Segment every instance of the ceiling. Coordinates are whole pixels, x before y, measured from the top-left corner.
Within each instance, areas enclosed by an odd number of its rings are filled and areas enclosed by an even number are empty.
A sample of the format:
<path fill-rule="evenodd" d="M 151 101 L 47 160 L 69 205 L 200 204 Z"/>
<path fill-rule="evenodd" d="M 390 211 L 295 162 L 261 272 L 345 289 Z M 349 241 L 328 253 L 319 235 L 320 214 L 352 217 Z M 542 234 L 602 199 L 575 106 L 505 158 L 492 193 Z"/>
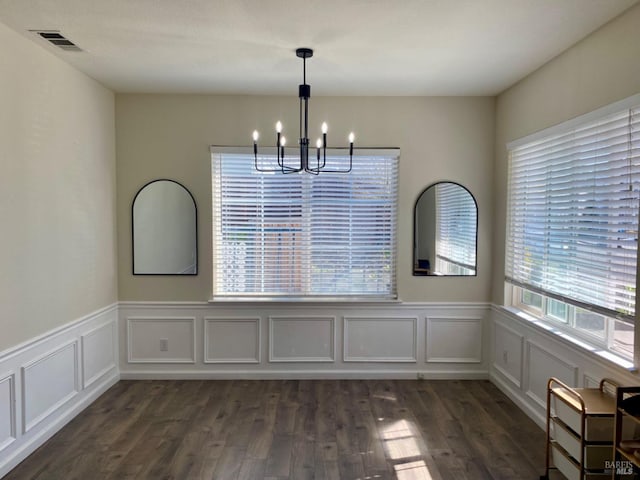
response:
<path fill-rule="evenodd" d="M 295 56 L 296 47 L 312 47 L 316 53 L 307 62 L 307 82 L 312 85 L 312 95 L 494 95 L 501 92 L 637 2 L 638 0 L 223 0 L 0 0 L 0 21 L 39 44 L 116 92 L 241 94 L 297 94 L 297 85 L 302 82 L 302 60 Z M 59 31 L 84 51 L 80 52 L 61 51 L 33 33 L 33 29 Z"/>

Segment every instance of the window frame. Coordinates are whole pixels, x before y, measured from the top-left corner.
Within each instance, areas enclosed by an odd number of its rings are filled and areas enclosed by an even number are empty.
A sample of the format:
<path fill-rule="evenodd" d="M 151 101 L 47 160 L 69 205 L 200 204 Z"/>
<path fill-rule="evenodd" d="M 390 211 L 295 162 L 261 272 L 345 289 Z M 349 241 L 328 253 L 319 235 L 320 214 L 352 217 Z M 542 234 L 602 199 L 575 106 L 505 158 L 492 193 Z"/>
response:
<path fill-rule="evenodd" d="M 628 361 L 633 361 L 633 353 L 629 352 L 617 345 L 615 334 L 615 323 L 620 321 L 620 320 L 597 313 L 604 321 L 603 336 L 589 333 L 586 329 L 580 328 L 575 326 L 576 314 L 579 307 L 574 306 L 515 285 L 508 285 L 511 288 L 510 299 L 507 303 L 508 305 L 526 313 L 557 329 L 563 333 L 582 341 L 594 347 L 604 349 Z M 549 314 L 549 310 L 548 306 L 550 301 L 561 303 L 565 305 L 567 309 L 567 321 L 565 322 L 553 315 Z M 526 303 L 521 299 L 525 291 L 541 297 L 542 305 L 539 309 Z M 625 322 L 626 325 L 633 326 Z"/>
<path fill-rule="evenodd" d="M 216 291 L 216 277 L 215 264 L 217 256 L 216 247 L 216 230 L 217 226 L 215 189 L 216 185 L 216 176 L 215 167 L 216 155 L 235 154 L 251 157 L 251 166 L 253 170 L 253 150 L 249 147 L 224 146 L 210 145 L 210 158 L 212 170 L 211 186 L 212 190 L 212 269 L 212 284 L 210 301 L 215 302 L 221 301 L 226 302 L 311 302 L 355 302 L 364 303 L 395 302 L 399 301 L 397 293 L 397 267 L 398 245 L 397 239 L 399 196 L 399 189 L 398 180 L 400 168 L 400 148 L 354 148 L 354 165 L 358 157 L 382 156 L 391 158 L 395 165 L 395 170 L 392 177 L 395 182 L 395 193 L 391 207 L 393 211 L 393 231 L 389 234 L 392 241 L 392 256 L 390 262 L 392 272 L 391 291 L 387 294 L 377 293 L 327 294 L 319 294 L 300 292 L 290 293 L 250 292 L 244 293 L 236 291 L 220 293 Z M 310 204 L 305 200 L 310 192 L 302 188 L 302 202 L 300 207 L 302 214 L 310 208 Z M 330 155 L 344 156 L 346 149 L 340 148 L 327 149 L 327 162 Z M 358 175 L 355 173 L 325 173 L 319 175 L 332 176 Z M 286 152 L 291 155 L 298 155 L 299 149 L 290 147 Z M 304 172 L 287 175 L 311 175 Z M 278 171 L 275 175 L 283 176 Z"/>

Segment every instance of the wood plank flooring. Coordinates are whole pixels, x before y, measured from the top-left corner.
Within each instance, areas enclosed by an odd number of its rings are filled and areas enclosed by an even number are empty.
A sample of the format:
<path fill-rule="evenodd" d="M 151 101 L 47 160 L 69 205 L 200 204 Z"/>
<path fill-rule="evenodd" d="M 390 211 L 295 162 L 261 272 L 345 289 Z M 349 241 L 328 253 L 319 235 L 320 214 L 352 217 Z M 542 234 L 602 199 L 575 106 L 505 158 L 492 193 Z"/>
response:
<path fill-rule="evenodd" d="M 488 381 L 391 381 L 358 380 L 234 381 L 120 381 L 4 478 L 7 480 L 87 480 L 157 479 L 275 480 L 338 479 L 503 480 L 536 479 L 544 472 L 544 432 Z"/>

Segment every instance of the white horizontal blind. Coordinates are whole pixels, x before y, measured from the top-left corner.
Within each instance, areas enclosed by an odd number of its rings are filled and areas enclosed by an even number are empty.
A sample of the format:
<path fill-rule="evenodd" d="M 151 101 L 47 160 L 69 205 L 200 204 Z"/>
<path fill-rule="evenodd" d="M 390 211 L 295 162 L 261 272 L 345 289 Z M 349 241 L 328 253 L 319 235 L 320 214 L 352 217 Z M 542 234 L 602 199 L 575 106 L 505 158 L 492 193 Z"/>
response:
<path fill-rule="evenodd" d="M 214 296 L 261 297 L 321 297 L 366 296 L 396 298 L 396 236 L 398 155 L 362 155 L 355 152 L 352 172 L 347 174 L 329 173 L 314 175 L 303 173 L 288 174 L 259 172 L 254 167 L 253 153 L 212 153 L 213 186 Z M 348 156 L 332 156 L 327 162 L 327 168 L 336 169 L 348 166 Z M 275 161 L 272 156 L 261 155 L 258 159 L 262 168 L 273 168 Z"/>
<path fill-rule="evenodd" d="M 436 185 L 436 272 L 452 275 L 474 275 L 476 270 L 477 207 L 472 196 L 464 187 L 457 184 L 448 182 L 443 182 Z"/>
<path fill-rule="evenodd" d="M 622 111 L 584 124 L 569 131 L 516 147 L 510 151 L 506 268 L 506 280 L 512 283 L 591 310 L 631 321 L 635 312 L 638 218 L 640 179 L 640 108 Z"/>

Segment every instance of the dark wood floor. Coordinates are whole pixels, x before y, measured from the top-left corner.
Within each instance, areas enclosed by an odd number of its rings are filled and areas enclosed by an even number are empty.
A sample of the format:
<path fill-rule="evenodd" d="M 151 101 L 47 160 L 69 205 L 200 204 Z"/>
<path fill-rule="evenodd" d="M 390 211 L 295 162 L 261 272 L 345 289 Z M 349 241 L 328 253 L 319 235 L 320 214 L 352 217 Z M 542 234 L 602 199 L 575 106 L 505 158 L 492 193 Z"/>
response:
<path fill-rule="evenodd" d="M 237 381 L 121 381 L 6 476 L 4 480 L 137 479 L 329 479 L 426 479 L 441 480 L 490 479 L 537 479 L 544 471 L 544 433 L 489 381 Z"/>

